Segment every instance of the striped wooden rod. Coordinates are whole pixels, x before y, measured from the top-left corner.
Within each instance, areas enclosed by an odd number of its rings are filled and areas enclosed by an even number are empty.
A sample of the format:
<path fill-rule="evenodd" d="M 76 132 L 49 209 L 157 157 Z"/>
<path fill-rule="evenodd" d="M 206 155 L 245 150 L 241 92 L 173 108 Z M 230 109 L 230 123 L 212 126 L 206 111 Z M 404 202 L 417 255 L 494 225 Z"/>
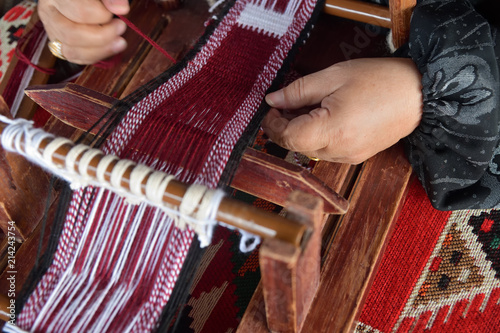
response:
<path fill-rule="evenodd" d="M 310 230 L 300 223 L 280 216 L 276 214 L 259 209 L 253 206 L 231 198 L 225 197 L 220 204 L 216 216 L 216 220 L 226 224 L 248 232 L 263 238 L 275 238 L 297 246 L 302 246 L 308 235 Z M 163 203 L 168 207 L 179 207 L 186 192 L 189 186 L 183 182 L 172 180 L 168 185 L 162 199 Z M 65 161 L 69 151 L 74 147 L 74 144 L 67 143 L 59 147 L 52 155 L 52 161 L 57 167 L 65 168 Z M 97 167 L 99 163 L 106 155 L 97 155 L 91 160 L 87 169 L 87 174 L 81 176 L 88 177 L 97 182 Z M 130 166 L 126 171 L 121 179 L 121 188 L 130 191 L 130 177 L 134 166 Z M 109 164 L 103 178 L 109 183 L 111 180 L 111 174 L 118 161 L 117 159 Z M 44 138 L 39 147 L 39 153 L 43 154 L 44 150 L 55 138 Z M 74 161 L 75 172 L 79 173 L 78 167 L 83 154 L 79 154 Z M 142 194 L 146 195 L 146 185 L 149 175 L 143 179 L 141 187 Z M 2 133 L 7 124 L 0 122 L 0 133 Z M 21 143 L 21 149 L 25 150 L 25 145 Z"/>

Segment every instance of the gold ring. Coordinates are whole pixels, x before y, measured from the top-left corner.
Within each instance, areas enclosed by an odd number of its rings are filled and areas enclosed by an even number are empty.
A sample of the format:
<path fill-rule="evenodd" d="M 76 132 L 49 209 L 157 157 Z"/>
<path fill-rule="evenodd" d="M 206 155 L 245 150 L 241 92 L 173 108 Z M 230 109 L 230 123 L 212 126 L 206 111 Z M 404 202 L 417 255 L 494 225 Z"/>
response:
<path fill-rule="evenodd" d="M 310 157 L 308 156 L 309 159 L 313 161 L 320 161 L 320 159 L 316 157 Z"/>
<path fill-rule="evenodd" d="M 50 51 L 54 56 L 63 60 L 67 60 L 62 53 L 61 48 L 62 50 L 62 45 L 60 41 L 56 39 L 55 41 L 51 41 L 48 43 L 48 47 Z"/>

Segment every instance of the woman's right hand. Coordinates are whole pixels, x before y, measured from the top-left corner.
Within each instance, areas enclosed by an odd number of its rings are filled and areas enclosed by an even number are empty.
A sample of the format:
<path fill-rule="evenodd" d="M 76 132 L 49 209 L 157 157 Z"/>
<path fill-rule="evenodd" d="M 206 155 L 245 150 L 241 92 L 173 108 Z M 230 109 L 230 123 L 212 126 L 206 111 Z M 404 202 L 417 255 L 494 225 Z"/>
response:
<path fill-rule="evenodd" d="M 66 60 L 78 64 L 93 64 L 123 51 L 128 46 L 125 40 L 121 35 L 126 31 L 126 24 L 119 19 L 113 18 L 113 14 L 124 15 L 130 11 L 128 0 L 38 0 L 38 13 L 48 35 L 50 41 L 57 41 L 61 43 L 61 54 Z"/>

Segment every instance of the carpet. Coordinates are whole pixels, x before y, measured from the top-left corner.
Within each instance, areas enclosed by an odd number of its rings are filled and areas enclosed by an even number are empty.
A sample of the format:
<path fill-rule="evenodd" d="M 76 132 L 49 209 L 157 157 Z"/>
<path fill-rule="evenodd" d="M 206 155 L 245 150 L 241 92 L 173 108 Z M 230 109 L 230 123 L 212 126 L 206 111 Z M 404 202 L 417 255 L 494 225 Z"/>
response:
<path fill-rule="evenodd" d="M 468 210 L 449 212 L 436 211 L 431 205 L 420 183 L 415 180 L 411 185 L 409 193 L 366 301 L 356 329 L 356 333 L 384 332 L 500 332 L 500 266 L 500 212 L 496 210 Z"/>

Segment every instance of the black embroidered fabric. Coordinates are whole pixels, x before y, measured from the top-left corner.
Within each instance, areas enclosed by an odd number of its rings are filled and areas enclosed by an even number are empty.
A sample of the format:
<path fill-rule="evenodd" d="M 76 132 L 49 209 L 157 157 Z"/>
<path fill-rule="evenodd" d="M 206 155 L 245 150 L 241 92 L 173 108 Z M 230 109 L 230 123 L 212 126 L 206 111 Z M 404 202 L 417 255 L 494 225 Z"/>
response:
<path fill-rule="evenodd" d="M 405 139 L 408 157 L 418 177 L 424 186 L 434 207 L 441 210 L 449 210 L 498 207 L 500 202 L 500 168 L 499 119 L 500 107 L 499 70 L 500 40 L 497 28 L 478 12 L 468 0 L 427 0 L 419 2 L 413 12 L 409 44 L 398 50 L 397 55 L 412 57 L 422 75 L 424 111 L 421 124 L 412 134 Z M 494 10 L 498 5 L 495 0 L 490 1 L 481 1 L 481 11 L 496 16 L 499 12 Z"/>

